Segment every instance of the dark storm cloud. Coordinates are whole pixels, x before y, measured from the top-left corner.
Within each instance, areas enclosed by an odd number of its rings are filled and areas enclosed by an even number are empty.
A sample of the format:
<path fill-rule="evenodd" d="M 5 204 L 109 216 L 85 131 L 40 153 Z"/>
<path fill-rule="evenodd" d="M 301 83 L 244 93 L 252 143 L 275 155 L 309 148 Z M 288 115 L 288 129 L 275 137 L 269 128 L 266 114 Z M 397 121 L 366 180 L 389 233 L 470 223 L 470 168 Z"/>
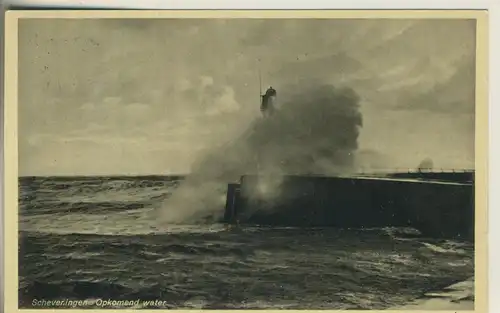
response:
<path fill-rule="evenodd" d="M 469 65 L 474 63 L 474 22 L 465 20 L 323 20 L 289 19 L 280 20 L 226 19 L 86 20 L 20 20 L 19 29 L 19 77 L 20 173 L 25 174 L 158 173 L 180 173 L 190 171 L 194 161 L 208 149 L 225 143 L 244 131 L 258 116 L 258 69 L 261 69 L 264 87 L 274 85 L 284 97 L 290 84 L 302 86 L 304 81 L 353 88 L 359 96 L 364 125 L 357 141 L 361 149 L 376 150 L 391 157 L 392 165 L 413 167 L 425 156 L 431 156 L 438 167 L 473 165 L 473 113 L 474 76 Z"/>

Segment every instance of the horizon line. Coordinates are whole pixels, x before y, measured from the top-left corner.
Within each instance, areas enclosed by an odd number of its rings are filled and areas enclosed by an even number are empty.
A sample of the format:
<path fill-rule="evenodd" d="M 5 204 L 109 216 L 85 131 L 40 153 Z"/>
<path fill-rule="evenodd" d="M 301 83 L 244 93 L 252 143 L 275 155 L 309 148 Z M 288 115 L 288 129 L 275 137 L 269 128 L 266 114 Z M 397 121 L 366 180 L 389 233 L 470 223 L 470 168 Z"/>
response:
<path fill-rule="evenodd" d="M 158 177 L 181 176 L 187 176 L 194 173 L 160 173 L 128 174 L 124 173 L 122 174 L 116 173 L 114 174 L 45 174 L 23 175 L 18 175 L 18 178 L 43 177 L 142 177 L 153 176 Z M 357 171 L 351 174 L 357 175 L 362 174 L 380 174 L 403 173 L 453 173 L 475 172 L 475 168 L 449 169 L 424 169 L 420 170 L 416 168 L 414 169 L 390 169 L 376 169 L 368 171 Z M 291 173 L 284 175 L 315 175 L 319 175 L 317 174 L 295 174 Z M 326 174 L 319 174 L 320 175 L 328 175 Z M 243 177 L 246 174 L 242 174 Z"/>

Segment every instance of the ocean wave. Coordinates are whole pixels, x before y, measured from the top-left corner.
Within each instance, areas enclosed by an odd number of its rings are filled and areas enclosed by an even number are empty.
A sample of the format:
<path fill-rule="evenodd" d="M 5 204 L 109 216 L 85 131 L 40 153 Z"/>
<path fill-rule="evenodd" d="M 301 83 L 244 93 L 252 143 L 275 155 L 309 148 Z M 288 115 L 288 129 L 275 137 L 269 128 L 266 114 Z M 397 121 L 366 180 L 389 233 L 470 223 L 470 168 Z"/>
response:
<path fill-rule="evenodd" d="M 223 224 L 206 221 L 202 224 L 176 225 L 162 223 L 158 218 L 158 210 L 175 210 L 179 208 L 160 206 L 162 197 L 167 196 L 177 187 L 178 180 L 167 178 L 104 178 L 71 178 L 21 179 L 19 239 L 19 292 L 20 308 L 30 308 L 34 299 L 84 299 L 109 298 L 115 300 L 167 300 L 166 304 L 158 306 L 144 305 L 135 308 L 195 309 L 320 309 L 380 309 L 407 302 L 432 286 L 447 284 L 459 278 L 473 275 L 473 245 L 456 241 L 424 238 L 413 229 L 395 228 L 350 229 L 283 227 L 246 225 L 230 230 Z"/>
<path fill-rule="evenodd" d="M 181 180 L 177 178 L 161 177 L 156 179 L 148 180 L 141 178 L 112 178 L 108 177 L 92 178 L 60 178 L 49 177 L 45 178 L 21 178 L 19 187 L 20 211 L 21 215 L 64 212 L 82 212 L 89 213 L 124 210 L 149 204 L 163 202 L 175 190 Z"/>
<path fill-rule="evenodd" d="M 26 209 L 24 216 L 34 215 L 63 213 L 67 214 L 74 213 L 98 214 L 127 211 L 143 208 L 151 204 L 149 202 L 141 202 L 137 201 L 131 202 L 119 202 L 115 201 L 113 202 L 109 201 L 101 202 L 67 202 L 59 201 L 39 210 L 32 210 Z"/>
<path fill-rule="evenodd" d="M 410 300 L 429 288 L 441 284 L 447 285 L 457 278 L 473 275 L 473 268 L 470 255 L 434 255 L 431 262 L 414 257 L 415 247 L 423 246 L 417 241 L 398 242 L 388 236 L 379 236 L 376 231 L 342 230 L 317 229 L 313 230 L 295 229 L 274 229 L 266 227 L 260 233 L 253 227 L 251 232 L 173 232 L 169 234 L 117 236 L 85 235 L 80 234 L 62 235 L 20 232 L 20 298 L 23 308 L 29 308 L 32 299 L 85 299 L 96 298 L 158 300 L 166 300 L 169 304 L 163 308 L 246 309 L 271 308 L 380 309 Z M 448 262 L 455 262 L 455 266 L 450 266 Z"/>
<path fill-rule="evenodd" d="M 227 228 L 221 224 L 193 225 L 167 225 L 159 224 L 153 215 L 146 214 L 152 209 L 143 209 L 128 212 L 122 216 L 117 215 L 111 216 L 94 215 L 94 216 L 83 215 L 59 216 L 49 216 L 40 215 L 27 218 L 23 218 L 20 222 L 20 230 L 26 233 L 37 234 L 72 235 L 124 236 L 151 235 L 188 234 L 199 234 L 227 232 Z M 133 218 L 127 215 L 133 215 Z"/>
<path fill-rule="evenodd" d="M 450 243 L 445 241 L 442 245 L 438 245 L 430 243 L 425 242 L 421 242 L 421 243 L 427 250 L 435 253 L 444 254 L 467 255 L 467 251 L 466 250 L 461 248 L 457 248 L 455 244 L 454 243 L 450 245 Z"/>

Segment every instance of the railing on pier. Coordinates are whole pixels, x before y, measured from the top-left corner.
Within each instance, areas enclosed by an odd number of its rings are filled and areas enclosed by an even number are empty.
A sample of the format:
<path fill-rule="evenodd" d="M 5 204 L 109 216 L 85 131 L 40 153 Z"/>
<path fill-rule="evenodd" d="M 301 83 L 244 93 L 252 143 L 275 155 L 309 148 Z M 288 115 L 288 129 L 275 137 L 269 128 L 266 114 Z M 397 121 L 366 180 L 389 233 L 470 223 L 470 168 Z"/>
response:
<path fill-rule="evenodd" d="M 367 177 L 383 177 L 399 179 L 416 179 L 426 181 L 438 181 L 462 183 L 473 183 L 475 176 L 475 171 L 471 169 L 417 169 L 396 169 L 384 170 L 380 169 L 367 171 L 360 171 L 355 175 Z"/>
<path fill-rule="evenodd" d="M 371 169 L 361 168 L 358 172 L 360 174 L 399 174 L 399 173 L 403 174 L 408 173 L 408 174 L 417 173 L 473 173 L 476 171 L 473 169 L 460 169 L 434 168 L 430 169 L 408 168 L 397 168 L 387 169 L 381 168 Z"/>

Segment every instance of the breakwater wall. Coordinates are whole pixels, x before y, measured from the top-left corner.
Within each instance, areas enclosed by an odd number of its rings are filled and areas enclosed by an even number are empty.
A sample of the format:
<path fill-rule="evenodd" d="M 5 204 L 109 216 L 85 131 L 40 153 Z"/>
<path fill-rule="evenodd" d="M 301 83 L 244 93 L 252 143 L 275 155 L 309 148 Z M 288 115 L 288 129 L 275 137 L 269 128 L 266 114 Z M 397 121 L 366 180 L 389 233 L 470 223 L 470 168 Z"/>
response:
<path fill-rule="evenodd" d="M 292 176 L 274 177 L 249 175 L 242 177 L 239 184 L 230 184 L 228 188 L 225 221 L 246 224 L 281 226 L 357 228 L 370 227 L 412 227 L 418 229 L 424 236 L 443 237 L 458 237 L 464 239 L 473 240 L 474 230 L 474 184 L 469 182 L 427 181 L 412 179 L 377 177 L 334 177 Z"/>

